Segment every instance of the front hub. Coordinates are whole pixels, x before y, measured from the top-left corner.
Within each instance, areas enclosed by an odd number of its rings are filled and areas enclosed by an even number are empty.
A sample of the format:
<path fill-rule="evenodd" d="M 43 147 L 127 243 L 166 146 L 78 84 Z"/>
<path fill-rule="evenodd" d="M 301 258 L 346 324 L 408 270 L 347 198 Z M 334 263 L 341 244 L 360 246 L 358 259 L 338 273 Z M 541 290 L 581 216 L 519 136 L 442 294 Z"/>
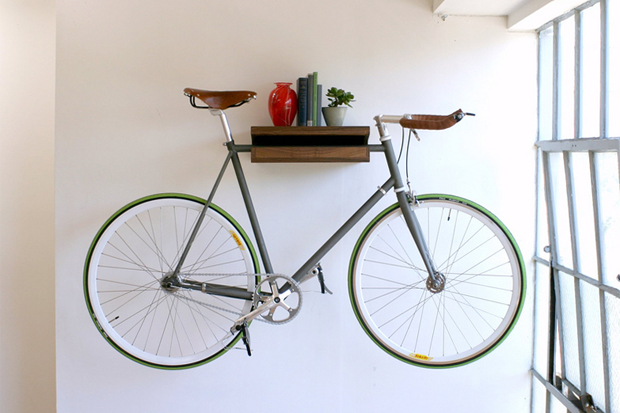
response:
<path fill-rule="evenodd" d="M 444 275 L 438 272 L 436 272 L 433 277 L 429 275 L 426 282 L 426 286 L 429 291 L 434 294 L 438 293 L 444 290 L 446 280 Z"/>

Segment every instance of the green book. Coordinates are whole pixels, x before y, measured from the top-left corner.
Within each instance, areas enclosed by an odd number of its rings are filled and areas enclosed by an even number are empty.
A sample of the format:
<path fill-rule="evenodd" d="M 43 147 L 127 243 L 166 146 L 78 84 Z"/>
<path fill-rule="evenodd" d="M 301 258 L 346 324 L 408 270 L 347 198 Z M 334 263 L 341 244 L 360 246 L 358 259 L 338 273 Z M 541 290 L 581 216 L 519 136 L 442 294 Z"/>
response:
<path fill-rule="evenodd" d="M 317 88 L 317 95 L 316 93 L 317 99 L 317 116 L 315 120 L 315 126 L 323 126 L 322 121 L 322 108 L 321 110 L 322 104 L 322 85 L 318 83 Z"/>

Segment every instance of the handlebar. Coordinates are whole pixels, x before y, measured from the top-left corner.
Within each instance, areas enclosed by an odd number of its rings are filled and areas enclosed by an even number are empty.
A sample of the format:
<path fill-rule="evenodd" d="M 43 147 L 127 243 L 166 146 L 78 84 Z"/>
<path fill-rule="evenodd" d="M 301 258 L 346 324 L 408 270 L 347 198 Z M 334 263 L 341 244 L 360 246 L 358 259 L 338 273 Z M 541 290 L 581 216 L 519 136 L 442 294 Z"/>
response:
<path fill-rule="evenodd" d="M 476 116 L 472 113 L 464 112 L 460 109 L 449 115 L 418 115 L 406 114 L 401 116 L 397 115 L 379 115 L 374 118 L 379 123 L 399 123 L 403 128 L 415 129 L 438 130 L 446 129 L 454 125 L 466 116 Z"/>

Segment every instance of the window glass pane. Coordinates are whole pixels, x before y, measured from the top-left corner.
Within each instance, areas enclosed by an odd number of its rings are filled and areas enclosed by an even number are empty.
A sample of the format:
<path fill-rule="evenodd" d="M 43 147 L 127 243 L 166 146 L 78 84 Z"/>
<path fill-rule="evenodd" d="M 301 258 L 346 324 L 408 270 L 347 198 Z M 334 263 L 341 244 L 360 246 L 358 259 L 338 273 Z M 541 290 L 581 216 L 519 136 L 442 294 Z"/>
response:
<path fill-rule="evenodd" d="M 574 138 L 574 108 L 575 86 L 575 19 L 574 16 L 563 21 L 559 25 L 559 118 L 559 134 L 558 139 L 570 139 Z"/>
<path fill-rule="evenodd" d="M 573 190 L 573 200 L 575 207 L 577 251 L 577 255 L 579 260 L 579 268 L 575 268 L 581 273 L 596 279 L 598 278 L 598 269 L 597 264 L 594 210 L 592 199 L 591 175 L 589 158 L 589 154 L 585 152 L 575 152 L 570 154 L 572 170 Z"/>
<path fill-rule="evenodd" d="M 544 180 L 544 175 L 542 163 L 542 152 L 539 152 L 538 160 L 537 189 L 537 208 L 536 255 L 546 260 L 550 260 L 550 254 L 544 250 L 549 246 L 548 218 L 546 204 L 546 196 Z"/>
<path fill-rule="evenodd" d="M 554 397 L 551 397 L 550 409 L 550 413 L 567 413 L 567 408 L 558 400 Z"/>
<path fill-rule="evenodd" d="M 560 301 L 564 358 L 564 365 L 566 377 L 575 387 L 579 388 L 580 384 L 579 359 L 577 332 L 577 322 L 574 277 L 559 271 Z"/>
<path fill-rule="evenodd" d="M 584 355 L 586 383 L 586 392 L 591 395 L 596 406 L 605 406 L 605 391 L 603 369 L 601 324 L 599 292 L 598 288 L 586 282 L 580 281 L 580 287 L 582 318 L 584 339 Z"/>
<path fill-rule="evenodd" d="M 620 412 L 620 352 L 616 349 L 620 349 L 620 317 L 617 315 L 620 314 L 620 299 L 607 293 L 605 295 L 606 314 L 607 328 L 607 354 L 609 362 L 610 382 L 609 384 L 611 401 L 610 412 Z"/>
<path fill-rule="evenodd" d="M 533 380 L 532 397 L 532 406 L 531 413 L 546 413 L 546 394 L 547 392 L 545 387 L 538 379 L 534 378 Z M 545 377 L 543 373 L 543 377 Z"/>
<path fill-rule="evenodd" d="M 569 268 L 573 269 L 572 258 L 571 239 L 566 180 L 565 178 L 564 159 L 562 153 L 548 153 L 549 167 L 551 199 L 551 206 L 554 218 L 555 240 L 557 249 L 556 254 L 557 262 Z"/>
<path fill-rule="evenodd" d="M 539 33 L 539 126 L 539 140 L 552 140 L 553 102 L 553 27 L 544 30 Z"/>
<path fill-rule="evenodd" d="M 581 78 L 582 84 L 581 92 L 582 96 L 582 137 L 600 137 L 600 72 L 601 68 L 600 61 L 601 42 L 600 23 L 600 4 L 596 2 L 596 5 L 582 11 L 582 36 L 583 40 L 582 49 L 582 74 Z"/>
<path fill-rule="evenodd" d="M 534 359 L 533 368 L 537 371 L 544 377 L 546 377 L 548 366 L 548 350 L 549 328 L 549 307 L 550 303 L 549 299 L 550 289 L 550 270 L 548 266 L 538 263 L 535 268 L 536 272 L 534 289 L 535 293 L 535 301 L 534 306 L 535 315 L 534 338 Z"/>
<path fill-rule="evenodd" d="M 597 182 L 598 200 L 600 219 L 600 235 L 602 240 L 601 246 L 603 282 L 616 288 L 620 288 L 620 284 L 616 278 L 620 271 L 620 221 L 619 217 L 620 205 L 620 183 L 618 175 L 618 154 L 613 152 L 607 152 L 605 153 L 597 153 L 594 158 L 597 171 Z"/>
<path fill-rule="evenodd" d="M 609 35 L 608 39 L 609 53 L 609 66 L 608 70 L 609 82 L 608 99 L 609 97 L 609 128 L 608 132 L 610 137 L 620 137 L 620 116 L 616 116 L 620 111 L 620 24 L 617 23 L 620 21 L 620 1 L 616 0 L 610 0 L 607 2 L 608 14 L 608 31 Z"/>

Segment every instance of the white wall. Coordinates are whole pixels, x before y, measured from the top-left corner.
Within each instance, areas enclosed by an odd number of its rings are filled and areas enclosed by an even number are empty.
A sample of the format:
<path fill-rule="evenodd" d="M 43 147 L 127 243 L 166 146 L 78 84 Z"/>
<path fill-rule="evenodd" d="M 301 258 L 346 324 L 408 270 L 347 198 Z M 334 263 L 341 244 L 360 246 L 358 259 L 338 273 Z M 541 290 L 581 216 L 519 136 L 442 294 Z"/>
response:
<path fill-rule="evenodd" d="M 375 113 L 447 113 L 459 107 L 478 114 L 443 133 L 422 133 L 422 142 L 414 144 L 413 170 L 421 181 L 413 184 L 418 192 L 448 192 L 474 199 L 498 214 L 513 231 L 527 258 L 531 257 L 533 234 L 536 42 L 533 34 L 507 34 L 505 18 L 439 18 L 431 14 L 431 0 L 317 0 L 307 3 L 284 0 L 243 1 L 151 0 L 91 2 L 58 0 L 56 177 L 57 181 L 57 395 L 59 412 L 275 411 L 316 412 L 431 411 L 522 412 L 529 408 L 531 329 L 530 303 L 510 338 L 488 357 L 462 368 L 437 371 L 408 366 L 386 355 L 367 338 L 351 311 L 346 288 L 347 263 L 359 229 L 350 235 L 322 261 L 333 297 L 308 292 L 301 315 L 293 322 L 280 327 L 256 323 L 252 326 L 253 358 L 236 349 L 208 365 L 187 371 L 167 372 L 143 367 L 121 356 L 102 339 L 86 312 L 81 281 L 86 250 L 99 227 L 117 208 L 138 197 L 155 192 L 176 191 L 205 196 L 225 154 L 217 119 L 190 107 L 182 93 L 183 87 L 256 90 L 260 99 L 228 113 L 237 142 L 249 142 L 250 125 L 270 125 L 266 103 L 274 81 L 292 81 L 310 71 L 318 71 L 323 85 L 353 90 L 357 101 L 348 115 L 348 124 L 371 125 Z M 248 156 L 243 159 L 276 271 L 291 274 L 385 178 L 385 167 L 377 154 L 371 164 L 338 165 L 250 164 Z M 248 227 L 235 187 L 225 185 L 215 200 Z M 317 291 L 316 284 L 304 289 Z"/>
<path fill-rule="evenodd" d="M 0 412 L 54 412 L 55 400 L 54 269 L 54 64 L 55 40 L 55 0 L 0 0 L 0 301 Z"/>

